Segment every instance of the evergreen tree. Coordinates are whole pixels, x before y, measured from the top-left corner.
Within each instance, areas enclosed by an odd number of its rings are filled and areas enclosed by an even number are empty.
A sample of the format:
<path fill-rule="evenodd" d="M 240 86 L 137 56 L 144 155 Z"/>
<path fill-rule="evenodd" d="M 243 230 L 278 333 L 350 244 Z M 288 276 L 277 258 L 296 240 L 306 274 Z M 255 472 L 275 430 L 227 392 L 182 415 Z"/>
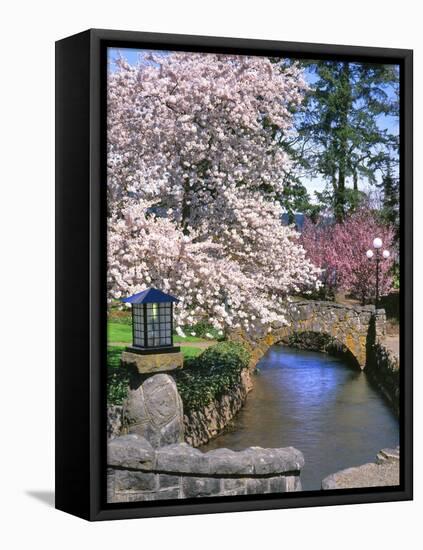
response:
<path fill-rule="evenodd" d="M 357 207 L 360 203 L 358 184 L 359 179 L 372 184 L 377 184 L 377 173 L 388 158 L 394 163 L 398 161 L 398 137 L 382 124 L 385 116 L 398 116 L 398 104 L 399 82 L 398 67 L 394 65 L 367 64 L 343 61 L 307 61 L 302 63 L 314 81 L 307 96 L 304 110 L 297 115 L 298 136 L 295 144 L 287 144 L 297 149 L 297 155 L 302 158 L 302 165 L 308 167 L 311 174 L 323 176 L 328 182 L 330 191 L 324 196 L 329 202 L 337 221 L 342 221 L 348 211 Z M 351 191 L 347 186 L 348 178 L 352 183 Z"/>
<path fill-rule="evenodd" d="M 395 228 L 395 240 L 398 241 L 399 237 L 399 177 L 394 177 L 390 161 L 387 161 L 386 171 L 382 179 L 381 186 L 383 190 L 383 202 L 381 216 L 384 222 L 391 225 Z"/>

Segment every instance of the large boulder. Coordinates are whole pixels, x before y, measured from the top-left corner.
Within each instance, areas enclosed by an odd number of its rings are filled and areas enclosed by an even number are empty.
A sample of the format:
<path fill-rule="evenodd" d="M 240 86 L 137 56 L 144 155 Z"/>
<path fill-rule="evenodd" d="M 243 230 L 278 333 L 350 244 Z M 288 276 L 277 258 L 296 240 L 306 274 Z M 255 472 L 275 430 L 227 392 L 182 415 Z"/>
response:
<path fill-rule="evenodd" d="M 140 376 L 134 376 L 131 381 L 127 399 L 124 409 L 124 415 L 125 423 L 128 433 L 143 436 L 155 448 L 176 443 L 182 442 L 184 438 L 183 407 L 174 379 L 166 374 L 158 374 L 145 379 Z"/>

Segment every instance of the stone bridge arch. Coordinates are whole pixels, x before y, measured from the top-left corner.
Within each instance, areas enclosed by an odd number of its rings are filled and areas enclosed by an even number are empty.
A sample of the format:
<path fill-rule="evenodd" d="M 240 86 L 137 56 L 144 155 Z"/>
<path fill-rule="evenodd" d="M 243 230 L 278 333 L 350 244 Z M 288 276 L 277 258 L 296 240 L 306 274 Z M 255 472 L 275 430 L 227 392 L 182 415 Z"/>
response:
<path fill-rule="evenodd" d="M 362 370 L 366 364 L 368 346 L 385 337 L 385 310 L 375 310 L 375 306 L 351 306 L 338 304 L 334 302 L 309 300 L 290 303 L 286 312 L 287 324 L 283 325 L 272 324 L 270 332 L 265 326 L 261 334 L 255 334 L 253 338 L 247 338 L 240 333 L 233 334 L 231 340 L 242 341 L 250 349 L 252 356 L 250 367 L 254 367 L 261 358 L 271 346 L 280 342 L 286 342 L 292 335 L 310 332 L 328 336 L 346 348 L 352 355 Z"/>

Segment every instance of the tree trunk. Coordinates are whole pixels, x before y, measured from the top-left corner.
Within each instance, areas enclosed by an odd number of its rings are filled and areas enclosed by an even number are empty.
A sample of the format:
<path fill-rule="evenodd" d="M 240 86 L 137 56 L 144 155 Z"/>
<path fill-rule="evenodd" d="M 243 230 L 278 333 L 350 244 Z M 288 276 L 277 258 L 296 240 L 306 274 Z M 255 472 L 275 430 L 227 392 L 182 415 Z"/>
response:
<path fill-rule="evenodd" d="M 352 94 L 350 78 L 350 70 L 348 62 L 343 62 L 340 77 L 341 85 L 339 101 L 339 125 L 337 129 L 339 147 L 338 170 L 338 182 L 334 197 L 335 215 L 337 222 L 343 222 L 345 215 L 345 187 L 348 165 L 348 118 L 352 104 Z"/>
<path fill-rule="evenodd" d="M 358 171 L 354 170 L 353 179 L 353 187 L 355 192 L 358 192 L 358 177 L 357 172 Z"/>
<path fill-rule="evenodd" d="M 190 188 L 188 179 L 184 179 L 183 186 L 182 209 L 182 229 L 184 234 L 186 235 L 189 233 L 188 228 L 188 222 L 190 217 L 191 211 L 189 202 L 190 194 Z"/>

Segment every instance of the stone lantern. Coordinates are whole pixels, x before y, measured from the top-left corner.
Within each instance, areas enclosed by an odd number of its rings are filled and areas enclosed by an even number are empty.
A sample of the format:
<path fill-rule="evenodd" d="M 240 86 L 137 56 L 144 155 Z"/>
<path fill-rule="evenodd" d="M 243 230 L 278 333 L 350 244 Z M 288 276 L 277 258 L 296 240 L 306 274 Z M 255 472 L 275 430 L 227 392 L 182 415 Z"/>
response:
<path fill-rule="evenodd" d="M 126 348 L 122 355 L 122 364 L 135 365 L 139 373 L 155 373 L 173 370 L 183 366 L 183 357 L 179 347 L 173 346 L 173 304 L 179 301 L 176 298 L 157 289 L 151 288 L 121 300 L 122 302 L 132 304 L 132 346 Z"/>

